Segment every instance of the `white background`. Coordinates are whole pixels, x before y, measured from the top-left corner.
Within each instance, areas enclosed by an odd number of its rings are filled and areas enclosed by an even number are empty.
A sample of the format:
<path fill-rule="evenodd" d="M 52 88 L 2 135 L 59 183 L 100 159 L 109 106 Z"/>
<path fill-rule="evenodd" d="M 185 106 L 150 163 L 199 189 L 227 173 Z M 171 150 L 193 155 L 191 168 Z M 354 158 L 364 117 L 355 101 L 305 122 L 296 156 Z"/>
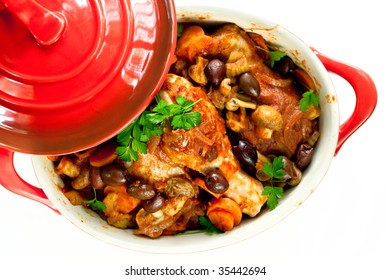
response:
<path fill-rule="evenodd" d="M 141 253 L 123 249 L 103 243 L 80 230 L 63 217 L 40 204 L 14 194 L 0 186 L 0 279 L 81 279 L 87 277 L 93 279 L 130 279 L 125 273 L 125 268 L 148 266 L 194 267 L 216 269 L 221 265 L 236 266 L 265 266 L 268 274 L 257 279 L 350 279 L 358 278 L 389 279 L 390 240 L 389 142 L 385 135 L 389 127 L 390 64 L 388 43 L 390 22 L 390 15 L 382 0 L 360 1 L 329 0 L 325 1 L 284 0 L 272 1 L 214 1 L 207 2 L 243 9 L 256 9 L 258 14 L 282 25 L 306 42 L 328 56 L 359 67 L 369 73 L 376 84 L 378 92 L 378 105 L 372 117 L 347 141 L 333 161 L 323 181 L 305 203 L 280 223 L 261 234 L 233 245 L 205 252 L 176 255 Z M 350 86 L 340 78 L 332 75 L 338 96 L 342 122 L 350 115 L 354 107 L 355 96 Z M 36 184 L 29 158 L 25 155 L 17 155 L 16 161 L 23 177 Z M 204 279 L 218 279 L 215 275 Z M 224 276 L 220 279 L 233 278 Z"/>

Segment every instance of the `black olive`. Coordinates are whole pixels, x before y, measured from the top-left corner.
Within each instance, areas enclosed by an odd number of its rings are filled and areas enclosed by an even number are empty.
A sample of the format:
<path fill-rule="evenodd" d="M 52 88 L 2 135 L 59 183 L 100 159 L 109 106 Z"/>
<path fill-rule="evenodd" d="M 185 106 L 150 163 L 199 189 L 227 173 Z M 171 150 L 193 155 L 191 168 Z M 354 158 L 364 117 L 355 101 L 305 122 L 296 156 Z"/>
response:
<path fill-rule="evenodd" d="M 311 145 L 307 144 L 301 144 L 298 148 L 295 155 L 295 164 L 302 170 L 304 170 L 309 164 L 310 163 L 314 153 L 314 149 Z"/>
<path fill-rule="evenodd" d="M 225 63 L 218 59 L 212 59 L 206 66 L 204 71 L 207 78 L 214 86 L 218 86 L 225 77 L 226 75 L 226 67 Z"/>
<path fill-rule="evenodd" d="M 206 174 L 205 181 L 206 186 L 210 191 L 214 193 L 221 194 L 227 191 L 229 187 L 229 184 L 227 180 L 220 171 L 219 169 L 214 169 Z"/>
<path fill-rule="evenodd" d="M 258 158 L 256 149 L 253 146 L 249 141 L 241 139 L 242 140 L 239 140 L 237 145 L 232 147 L 233 153 L 237 159 L 240 163 L 241 167 L 246 171 L 251 174 L 256 171 L 255 170 L 255 166 Z"/>
<path fill-rule="evenodd" d="M 96 189 L 102 189 L 105 185 L 100 174 L 100 168 L 98 167 L 91 167 L 91 185 Z"/>
<path fill-rule="evenodd" d="M 226 133 L 230 142 L 232 146 L 234 146 L 238 145 L 239 139 L 239 134 L 228 128 L 226 129 Z"/>
<path fill-rule="evenodd" d="M 243 92 L 249 96 L 256 98 L 260 95 L 260 93 L 261 89 L 258 81 L 253 75 L 248 72 L 245 73 L 239 76 L 238 83 L 239 86 Z"/>
<path fill-rule="evenodd" d="M 280 59 L 280 60 L 275 62 L 274 65 L 273 69 L 279 73 L 283 78 L 287 78 L 291 77 L 294 73 L 295 67 L 295 65 L 293 61 L 290 57 L 286 56 L 285 56 Z"/>
<path fill-rule="evenodd" d="M 146 200 L 150 199 L 154 197 L 156 193 L 154 187 L 148 184 L 140 182 L 141 181 L 137 181 L 133 183 L 132 183 L 128 189 L 127 191 L 129 195 L 135 198 L 142 200 Z"/>
<path fill-rule="evenodd" d="M 118 166 L 114 165 L 110 165 L 103 167 L 100 172 L 100 175 L 103 181 L 106 185 L 115 186 L 122 185 L 126 182 L 126 178 L 125 175 L 126 171 L 122 168 Z"/>
<path fill-rule="evenodd" d="M 156 194 L 152 199 L 146 200 L 143 201 L 142 206 L 144 210 L 150 213 L 152 213 L 156 212 L 162 208 L 165 204 L 165 199 L 162 195 L 158 194 Z"/>

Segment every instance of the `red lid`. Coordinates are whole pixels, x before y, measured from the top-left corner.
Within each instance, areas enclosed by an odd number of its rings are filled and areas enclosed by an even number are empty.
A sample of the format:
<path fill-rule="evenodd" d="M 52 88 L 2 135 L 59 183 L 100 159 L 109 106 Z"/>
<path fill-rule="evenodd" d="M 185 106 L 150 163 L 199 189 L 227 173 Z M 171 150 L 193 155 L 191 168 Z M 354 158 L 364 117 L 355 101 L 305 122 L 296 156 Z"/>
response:
<path fill-rule="evenodd" d="M 137 117 L 149 104 L 160 87 L 168 71 L 174 50 L 176 35 L 176 19 L 173 0 L 0 0 L 5 5 L 0 5 L 0 145 L 8 149 L 20 152 L 35 154 L 60 154 L 72 152 L 92 147 L 116 135 Z"/>

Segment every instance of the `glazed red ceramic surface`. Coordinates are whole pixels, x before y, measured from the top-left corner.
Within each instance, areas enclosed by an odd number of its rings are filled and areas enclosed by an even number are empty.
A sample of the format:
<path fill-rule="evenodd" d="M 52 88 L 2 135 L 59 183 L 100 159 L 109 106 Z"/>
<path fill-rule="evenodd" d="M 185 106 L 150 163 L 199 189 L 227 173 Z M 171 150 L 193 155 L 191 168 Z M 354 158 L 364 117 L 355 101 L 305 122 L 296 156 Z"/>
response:
<path fill-rule="evenodd" d="M 176 22 L 175 9 L 172 0 L 5 0 L 0 0 L 0 146 L 13 151 L 34 154 L 61 154 L 85 149 L 98 144 L 116 135 L 141 113 L 151 101 L 161 85 L 168 71 L 176 40 Z"/>

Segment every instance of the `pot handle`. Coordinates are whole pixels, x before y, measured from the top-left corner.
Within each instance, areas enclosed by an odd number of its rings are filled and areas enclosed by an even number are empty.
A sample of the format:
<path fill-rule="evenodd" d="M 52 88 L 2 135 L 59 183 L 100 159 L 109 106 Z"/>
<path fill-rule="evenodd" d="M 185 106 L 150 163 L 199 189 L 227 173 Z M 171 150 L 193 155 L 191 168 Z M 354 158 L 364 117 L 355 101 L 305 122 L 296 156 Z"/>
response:
<path fill-rule="evenodd" d="M 47 206 L 53 210 L 57 213 L 60 214 L 58 210 L 54 206 L 41 189 L 34 186 L 30 184 L 21 178 L 16 171 L 14 165 L 14 152 L 1 148 L 0 149 L 0 164 L 1 168 L 0 179 L 0 184 L 7 189 L 12 192 L 24 197 L 34 200 L 43 204 Z"/>
<path fill-rule="evenodd" d="M 67 26 L 67 21 L 64 15 L 58 12 L 49 10 L 33 0 L 0 0 L 0 10 L 7 7 L 29 30 L 38 43 L 42 45 L 50 45 L 58 41 L 59 39 L 65 31 Z"/>
<path fill-rule="evenodd" d="M 342 124 L 340 126 L 338 141 L 335 152 L 335 157 L 339 150 L 347 139 L 362 125 L 366 122 L 373 112 L 377 103 L 377 91 L 374 82 L 368 74 L 359 68 L 332 59 L 322 54 L 313 48 L 312 49 L 315 54 L 320 60 L 328 71 L 337 74 L 343 78 L 351 85 L 355 92 L 356 98 L 356 104 L 352 115 Z"/>

